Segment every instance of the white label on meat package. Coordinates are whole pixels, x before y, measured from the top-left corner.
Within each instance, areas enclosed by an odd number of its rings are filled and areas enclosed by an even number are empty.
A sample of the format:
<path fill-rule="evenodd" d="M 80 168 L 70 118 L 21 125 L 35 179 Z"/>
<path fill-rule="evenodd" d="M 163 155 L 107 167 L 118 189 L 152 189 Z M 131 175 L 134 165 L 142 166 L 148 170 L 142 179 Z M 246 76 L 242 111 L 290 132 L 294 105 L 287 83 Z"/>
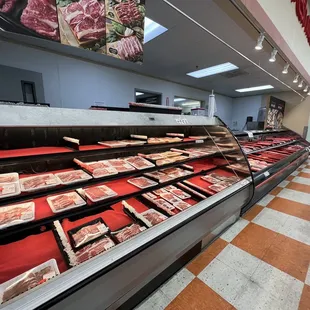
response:
<path fill-rule="evenodd" d="M 43 279 L 49 280 L 50 279 L 56 276 L 56 274 L 53 270 L 52 272 L 50 272 L 46 274 L 43 275 Z"/>
<path fill-rule="evenodd" d="M 199 143 L 204 143 L 204 140 L 197 140 L 194 142 Z"/>
<path fill-rule="evenodd" d="M 265 173 L 264 171 L 264 175 L 266 178 L 270 176 L 270 174 L 267 170 Z"/>
<path fill-rule="evenodd" d="M 102 234 L 106 233 L 108 230 L 108 228 L 103 224 L 99 224 L 101 225 L 97 225 L 99 226 L 97 227 L 99 232 Z"/>
<path fill-rule="evenodd" d="M 15 184 L 6 184 L 4 185 L 3 185 L 1 194 L 4 195 L 11 194 L 15 192 Z"/>
<path fill-rule="evenodd" d="M 49 185 L 57 183 L 56 179 L 52 178 L 50 178 L 45 181 L 46 185 Z"/>

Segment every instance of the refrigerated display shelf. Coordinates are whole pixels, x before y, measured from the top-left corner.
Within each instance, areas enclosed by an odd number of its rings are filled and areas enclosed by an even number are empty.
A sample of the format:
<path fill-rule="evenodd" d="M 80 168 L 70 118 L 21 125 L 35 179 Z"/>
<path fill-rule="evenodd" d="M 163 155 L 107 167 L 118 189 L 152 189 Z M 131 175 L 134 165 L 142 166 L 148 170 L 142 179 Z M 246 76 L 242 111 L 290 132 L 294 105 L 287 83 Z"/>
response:
<path fill-rule="evenodd" d="M 294 140 L 294 141 L 287 142 L 285 143 L 279 144 L 275 146 L 268 147 L 259 149 L 249 152 L 245 152 L 246 156 L 247 155 L 253 154 L 266 151 L 279 148 L 280 147 L 287 146 L 295 143 L 299 141 L 298 140 Z"/>

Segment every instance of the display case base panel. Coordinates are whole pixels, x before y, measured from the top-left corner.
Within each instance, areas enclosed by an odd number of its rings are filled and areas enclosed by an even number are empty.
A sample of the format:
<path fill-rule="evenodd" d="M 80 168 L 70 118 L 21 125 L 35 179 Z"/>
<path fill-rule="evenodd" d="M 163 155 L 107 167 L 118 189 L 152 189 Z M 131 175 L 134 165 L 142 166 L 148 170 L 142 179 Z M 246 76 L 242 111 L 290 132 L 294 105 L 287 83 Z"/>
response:
<path fill-rule="evenodd" d="M 307 160 L 309 154 L 307 153 L 297 159 L 287 166 L 282 169 L 277 173 L 269 178 L 265 181 L 259 184 L 255 187 L 254 195 L 249 204 L 242 208 L 241 212 L 241 216 L 245 213 L 253 206 L 264 197 L 280 183 L 284 180 L 294 171 Z"/>
<path fill-rule="evenodd" d="M 213 208 L 201 214 L 156 242 L 117 266 L 101 276 L 81 284 L 72 290 L 66 292 L 62 295 L 58 296 L 57 300 L 51 301 L 54 306 L 46 305 L 50 310 L 97 309 L 117 309 L 127 302 L 131 298 L 178 260 L 189 251 L 203 240 L 205 244 L 208 239 L 211 241 L 219 235 L 230 225 L 238 219 L 241 211 L 241 206 L 245 204 L 251 194 L 252 186 L 244 188 L 233 196 L 228 197 Z M 139 298 L 143 299 L 145 294 L 141 294 Z M 157 287 L 152 287 L 153 291 Z M 141 301 L 137 299 L 137 303 Z"/>

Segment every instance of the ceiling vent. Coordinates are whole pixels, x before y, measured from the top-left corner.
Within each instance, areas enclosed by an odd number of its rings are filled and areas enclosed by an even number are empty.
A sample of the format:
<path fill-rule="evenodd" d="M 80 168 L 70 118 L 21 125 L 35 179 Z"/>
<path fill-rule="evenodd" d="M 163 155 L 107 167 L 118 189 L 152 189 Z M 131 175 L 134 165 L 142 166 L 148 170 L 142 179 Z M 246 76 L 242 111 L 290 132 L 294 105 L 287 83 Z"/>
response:
<path fill-rule="evenodd" d="M 235 70 L 227 72 L 221 73 L 220 75 L 226 78 L 233 78 L 245 75 L 248 75 L 249 73 L 243 70 L 239 69 Z"/>

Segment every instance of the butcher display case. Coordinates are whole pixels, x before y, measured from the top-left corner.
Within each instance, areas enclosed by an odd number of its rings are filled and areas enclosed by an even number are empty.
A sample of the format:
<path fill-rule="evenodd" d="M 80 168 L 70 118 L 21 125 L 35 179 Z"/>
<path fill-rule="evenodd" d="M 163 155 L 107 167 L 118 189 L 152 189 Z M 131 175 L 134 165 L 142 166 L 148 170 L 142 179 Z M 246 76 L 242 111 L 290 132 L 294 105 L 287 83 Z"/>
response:
<path fill-rule="evenodd" d="M 158 114 L 10 106 L 2 106 L 0 118 L 0 264 L 1 268 L 0 291 L 1 309 L 125 309 L 131 309 L 237 220 L 243 207 L 248 205 L 254 194 L 253 180 L 248 161 L 244 155 L 237 140 L 219 118 Z"/>
<path fill-rule="evenodd" d="M 250 165 L 253 176 L 255 188 L 255 192 L 253 197 L 249 204 L 242 208 L 242 214 L 243 214 L 294 171 L 300 165 L 309 157 L 309 148 L 310 144 L 298 134 L 288 129 L 280 129 L 282 130 L 258 131 L 250 131 L 235 133 L 236 136 Z"/>

